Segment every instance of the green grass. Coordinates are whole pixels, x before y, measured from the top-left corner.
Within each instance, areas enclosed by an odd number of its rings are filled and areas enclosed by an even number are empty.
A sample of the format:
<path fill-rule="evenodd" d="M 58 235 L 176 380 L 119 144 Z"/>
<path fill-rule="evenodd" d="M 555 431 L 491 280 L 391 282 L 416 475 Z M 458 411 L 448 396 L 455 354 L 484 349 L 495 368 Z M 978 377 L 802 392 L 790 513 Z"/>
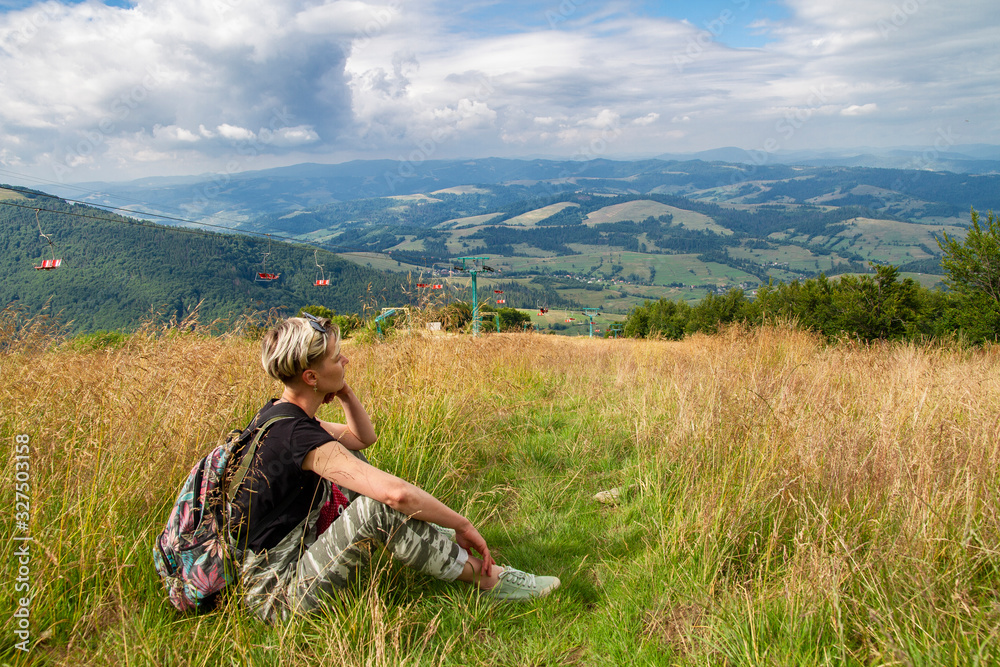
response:
<path fill-rule="evenodd" d="M 794 245 L 783 245 L 772 249 L 731 248 L 729 252 L 732 257 L 742 259 L 748 259 L 757 263 L 770 270 L 772 264 L 787 265 L 788 269 L 816 272 L 822 271 L 827 272 L 835 265 L 847 261 L 836 253 L 825 255 L 818 255 L 803 247 Z"/>
<path fill-rule="evenodd" d="M 520 215 L 505 220 L 503 226 L 522 227 L 537 227 L 537 223 L 569 207 L 579 207 L 579 204 L 568 202 L 561 202 L 530 211 Z"/>
<path fill-rule="evenodd" d="M 961 227 L 939 225 L 933 226 L 886 220 L 876 220 L 859 218 L 850 222 L 847 228 L 840 232 L 827 242 L 828 248 L 849 250 L 874 261 L 891 263 L 897 265 L 916 260 L 927 259 L 932 256 L 922 249 L 921 245 L 936 251 L 937 247 L 935 235 L 939 236 L 944 232 L 964 239 L 965 229 Z"/>
<path fill-rule="evenodd" d="M 265 627 L 232 604 L 202 616 L 178 615 L 166 602 L 148 555 L 182 477 L 199 455 L 279 389 L 255 365 L 257 343 L 235 336 L 133 334 L 122 347 L 76 352 L 39 327 L 1 328 L 4 338 L 1 433 L 12 448 L 17 433 L 31 436 L 32 650 L 27 656 L 12 648 L 13 595 L 0 602 L 5 625 L 0 660 L 11 664 L 96 665 L 334 664 L 353 665 L 889 665 L 997 664 L 1000 659 L 1000 562 L 996 500 L 1000 484 L 996 421 L 1000 406 L 1000 358 L 996 351 L 898 345 L 827 345 L 811 335 L 787 327 L 693 337 L 677 343 L 523 335 L 396 337 L 383 344 L 346 344 L 350 382 L 371 412 L 380 440 L 370 451 L 373 462 L 428 489 L 479 525 L 498 561 L 561 577 L 563 584 L 549 599 L 522 605 L 490 605 L 462 585 L 431 581 L 379 556 L 323 613 Z M 14 542 L 5 539 L 0 560 L 4 581 L 14 581 Z M 0 501 L 13 508 L 13 457 L 7 457 Z M 596 504 L 593 493 L 615 486 L 626 490 L 618 506 Z M 5 535 L 17 534 L 10 511 L 0 521 Z M 321 416 L 336 420 L 339 411 L 328 405 Z"/>
<path fill-rule="evenodd" d="M 426 269 L 423 267 L 392 259 L 387 255 L 380 253 L 340 253 L 338 257 L 358 264 L 364 266 L 384 271 L 405 272 L 411 271 L 417 273 Z"/>
<path fill-rule="evenodd" d="M 21 200 L 27 198 L 22 194 L 11 190 L 0 188 L 0 199 L 5 200 Z"/>
<path fill-rule="evenodd" d="M 673 215 L 673 223 L 688 229 L 699 230 L 709 230 L 722 235 L 730 235 L 732 231 L 720 226 L 709 216 L 693 211 L 678 208 L 650 200 L 640 200 L 606 207 L 589 214 L 584 224 L 593 225 L 630 220 L 639 222 L 649 217 L 657 217 L 667 214 Z"/>

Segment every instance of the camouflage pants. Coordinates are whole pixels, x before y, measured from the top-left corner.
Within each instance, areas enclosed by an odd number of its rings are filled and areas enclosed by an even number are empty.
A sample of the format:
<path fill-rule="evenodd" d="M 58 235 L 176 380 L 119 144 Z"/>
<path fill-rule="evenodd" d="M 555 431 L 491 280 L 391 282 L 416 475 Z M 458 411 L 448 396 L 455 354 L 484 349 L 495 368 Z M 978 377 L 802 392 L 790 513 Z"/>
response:
<path fill-rule="evenodd" d="M 430 524 L 407 516 L 378 501 L 344 490 L 351 503 L 320 537 L 315 534 L 319 510 L 315 510 L 275 547 L 255 553 L 249 550 L 243 554 L 240 571 L 241 594 L 245 605 L 263 620 L 273 622 L 287 618 L 290 613 L 306 613 L 318 607 L 324 598 L 349 585 L 359 568 L 370 560 L 371 550 L 383 544 L 398 561 L 438 579 L 452 581 L 460 575 L 468 558 L 467 551 L 453 542 Z"/>

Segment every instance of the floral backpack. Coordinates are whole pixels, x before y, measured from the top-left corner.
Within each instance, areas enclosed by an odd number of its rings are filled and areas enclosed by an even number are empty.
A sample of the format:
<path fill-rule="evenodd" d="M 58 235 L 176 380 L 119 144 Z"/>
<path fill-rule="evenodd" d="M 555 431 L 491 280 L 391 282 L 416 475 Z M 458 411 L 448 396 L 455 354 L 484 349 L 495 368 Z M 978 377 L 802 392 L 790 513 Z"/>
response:
<path fill-rule="evenodd" d="M 231 506 L 253 460 L 258 446 L 268 429 L 276 422 L 296 415 L 295 408 L 285 404 L 265 407 L 244 431 L 232 430 L 226 440 L 197 463 L 182 486 L 164 529 L 156 540 L 153 550 L 153 563 L 162 580 L 172 604 L 180 611 L 202 611 L 212 607 L 219 592 L 236 580 L 236 565 L 232 559 L 233 541 L 230 536 L 229 521 Z M 288 508 L 286 504 L 276 508 L 260 525 L 264 528 Z M 230 464 L 235 463 L 236 453 L 249 441 L 237 471 L 229 471 Z M 274 414 L 258 429 L 254 425 L 265 413 Z"/>

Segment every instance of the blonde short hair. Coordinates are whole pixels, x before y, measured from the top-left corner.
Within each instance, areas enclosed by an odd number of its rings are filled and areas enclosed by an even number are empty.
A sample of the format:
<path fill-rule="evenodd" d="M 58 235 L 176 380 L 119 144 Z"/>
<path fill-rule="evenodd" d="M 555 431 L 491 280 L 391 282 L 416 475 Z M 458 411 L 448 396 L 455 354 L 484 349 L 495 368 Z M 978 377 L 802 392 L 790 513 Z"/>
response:
<path fill-rule="evenodd" d="M 334 356 L 340 352 L 340 334 L 338 326 L 325 317 L 311 321 L 305 318 L 292 317 L 277 325 L 266 333 L 262 342 L 261 362 L 264 369 L 270 376 L 286 384 L 299 376 L 314 363 L 326 356 L 332 344 Z M 322 333 L 312 326 L 313 321 L 323 328 L 326 333 Z"/>

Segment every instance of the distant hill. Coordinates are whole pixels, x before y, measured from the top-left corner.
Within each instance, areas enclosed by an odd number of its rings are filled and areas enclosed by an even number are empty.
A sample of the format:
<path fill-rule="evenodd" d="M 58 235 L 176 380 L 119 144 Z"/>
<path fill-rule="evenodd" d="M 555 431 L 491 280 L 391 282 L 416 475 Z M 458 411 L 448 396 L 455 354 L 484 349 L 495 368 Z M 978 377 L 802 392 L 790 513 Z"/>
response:
<path fill-rule="evenodd" d="M 650 298 L 694 299 L 735 287 L 751 291 L 771 279 L 786 281 L 870 270 L 870 263 L 890 263 L 928 286 L 941 280 L 936 238 L 943 232 L 963 236 L 971 209 L 1000 211 L 1000 174 L 929 170 L 866 166 L 810 166 L 804 162 L 910 163 L 926 156 L 915 149 L 872 150 L 877 159 L 831 151 L 795 153 L 798 164 L 784 164 L 780 155 L 761 157 L 739 149 L 719 149 L 696 159 L 618 161 L 601 159 L 581 161 L 499 159 L 353 162 L 335 165 L 308 164 L 229 175 L 144 180 L 125 184 L 92 184 L 91 202 L 134 206 L 198 221 L 211 221 L 241 232 L 278 234 L 319 245 L 360 263 L 382 271 L 413 271 L 424 277 L 446 277 L 453 257 L 485 255 L 499 272 L 483 274 L 484 286 L 503 281 L 512 293 L 507 305 L 524 308 L 557 303 L 572 303 L 624 312 Z M 998 155 L 989 146 L 954 146 L 933 155 L 935 164 L 989 162 Z M 62 190 L 80 195 L 78 186 Z"/>
<path fill-rule="evenodd" d="M 599 159 L 586 161 L 522 160 L 491 158 L 467 160 L 428 160 L 417 163 L 383 160 L 356 161 L 339 164 L 306 164 L 233 174 L 144 179 L 125 183 L 87 183 L 46 187 L 50 193 L 95 204 L 134 207 L 136 214 L 146 211 L 236 227 L 263 215 L 285 213 L 355 200 L 428 193 L 461 186 L 500 186 L 520 189 L 522 198 L 585 188 L 596 193 L 633 194 L 656 192 L 700 196 L 699 191 L 723 187 L 794 180 L 816 180 L 844 190 L 863 184 L 887 190 L 889 209 L 892 197 L 906 197 L 930 204 L 947 204 L 950 215 L 965 215 L 969 208 L 1000 210 L 1000 154 L 985 146 L 952 147 L 944 152 L 899 149 L 877 153 L 813 152 L 761 155 L 733 147 L 697 154 L 706 159 L 691 158 L 618 161 Z"/>
<path fill-rule="evenodd" d="M 687 154 L 661 154 L 658 159 L 676 161 L 704 160 L 748 164 L 781 164 L 793 166 L 819 166 L 863 167 L 893 169 L 912 169 L 928 171 L 946 171 L 971 174 L 1000 174 L 1000 146 L 982 144 L 960 145 L 944 145 L 941 151 L 936 146 L 924 147 L 880 148 L 867 147 L 843 149 L 779 151 L 767 154 L 733 147 L 722 148 Z"/>
<path fill-rule="evenodd" d="M 254 282 L 253 275 L 262 267 L 262 254 L 268 250 L 268 240 L 241 235 L 198 233 L 157 225 L 138 226 L 139 221 L 37 194 L 21 194 L 0 188 L 0 265 L 5 279 L 0 283 L 0 307 L 15 305 L 35 314 L 48 304 L 48 312 L 72 322 L 75 332 L 133 327 L 154 311 L 183 319 L 201 301 L 200 317 L 203 322 L 235 316 L 253 310 L 272 310 L 287 315 L 308 304 L 321 304 L 342 313 L 360 312 L 364 302 L 398 304 L 403 298 L 404 276 L 372 270 L 324 252 L 319 255 L 331 287 L 313 286 L 317 271 L 312 248 L 273 241 L 266 269 L 282 274 L 274 283 Z M 35 270 L 41 259 L 50 257 L 47 244 L 40 238 L 34 208 L 44 209 L 38 216 L 44 232 L 51 237 L 63 265 L 52 271 Z"/>

